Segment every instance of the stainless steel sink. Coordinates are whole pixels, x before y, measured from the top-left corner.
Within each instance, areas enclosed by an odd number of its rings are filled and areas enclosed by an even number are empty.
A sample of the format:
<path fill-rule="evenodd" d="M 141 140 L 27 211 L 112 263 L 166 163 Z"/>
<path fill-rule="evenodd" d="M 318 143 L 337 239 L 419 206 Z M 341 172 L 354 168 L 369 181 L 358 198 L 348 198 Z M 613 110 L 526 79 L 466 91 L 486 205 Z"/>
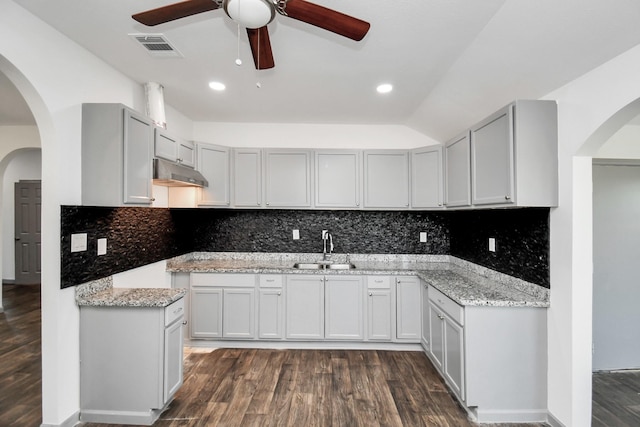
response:
<path fill-rule="evenodd" d="M 356 269 L 355 265 L 348 263 L 296 263 L 293 267 L 297 269 L 318 270 L 324 270 L 322 269 L 331 270 L 343 270 Z"/>

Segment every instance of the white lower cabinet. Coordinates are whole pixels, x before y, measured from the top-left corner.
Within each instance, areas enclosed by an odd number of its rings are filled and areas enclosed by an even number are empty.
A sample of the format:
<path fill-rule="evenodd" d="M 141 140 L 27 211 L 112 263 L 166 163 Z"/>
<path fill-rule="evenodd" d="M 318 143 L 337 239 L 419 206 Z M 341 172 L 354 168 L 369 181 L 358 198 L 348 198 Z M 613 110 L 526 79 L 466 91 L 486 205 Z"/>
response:
<path fill-rule="evenodd" d="M 392 332 L 393 311 L 391 282 L 392 278 L 388 276 L 366 276 L 367 286 L 367 333 L 366 338 L 370 341 L 391 341 L 393 337 Z"/>
<path fill-rule="evenodd" d="M 422 312 L 421 340 L 423 348 L 428 349 L 430 344 L 430 340 L 429 336 L 430 330 L 430 324 L 431 326 L 429 311 L 429 298 L 428 287 L 427 283 L 421 280 L 420 282 L 421 286 L 421 290 Z"/>
<path fill-rule="evenodd" d="M 240 339 L 255 339 L 255 295 L 256 275 L 249 274 L 191 273 L 190 312 L 191 323 L 190 334 L 192 339 L 213 339 L 217 338 Z"/>
<path fill-rule="evenodd" d="M 324 339 L 324 316 L 325 312 L 324 307 L 324 276 L 316 275 L 287 275 L 286 280 L 286 338 L 293 340 L 320 340 Z"/>
<path fill-rule="evenodd" d="M 429 302 L 430 336 L 429 341 L 430 345 L 429 350 L 435 365 L 441 371 L 447 382 L 455 394 L 463 401 L 465 400 L 464 391 L 464 354 L 463 327 L 457 324 L 431 301 Z"/>
<path fill-rule="evenodd" d="M 413 276 L 403 276 L 395 279 L 396 283 L 396 339 L 401 341 L 410 342 L 420 342 L 421 338 L 421 293 L 420 282 L 418 278 Z"/>
<path fill-rule="evenodd" d="M 151 425 L 166 407 L 182 384 L 183 378 L 183 338 L 184 298 L 166 307 L 103 307 L 81 306 L 80 314 L 80 421 L 114 424 L 134 424 Z"/>
<path fill-rule="evenodd" d="M 362 278 L 357 275 L 351 275 L 347 276 L 325 276 L 325 339 L 336 340 L 361 341 L 364 339 L 363 292 Z"/>
<path fill-rule="evenodd" d="M 258 312 L 258 339 L 279 340 L 284 339 L 284 307 L 283 284 L 283 276 L 279 275 L 261 275 L 259 279 Z"/>

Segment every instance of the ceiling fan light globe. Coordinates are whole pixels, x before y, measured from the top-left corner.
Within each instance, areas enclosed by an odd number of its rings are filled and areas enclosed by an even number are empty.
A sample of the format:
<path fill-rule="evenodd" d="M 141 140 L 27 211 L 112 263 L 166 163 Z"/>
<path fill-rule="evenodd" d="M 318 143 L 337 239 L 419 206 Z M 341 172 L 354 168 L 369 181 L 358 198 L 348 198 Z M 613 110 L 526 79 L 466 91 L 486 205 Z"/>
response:
<path fill-rule="evenodd" d="M 254 29 L 263 27 L 271 22 L 275 16 L 275 6 L 270 0 L 225 0 L 223 6 L 225 13 L 235 22 L 247 28 Z"/>

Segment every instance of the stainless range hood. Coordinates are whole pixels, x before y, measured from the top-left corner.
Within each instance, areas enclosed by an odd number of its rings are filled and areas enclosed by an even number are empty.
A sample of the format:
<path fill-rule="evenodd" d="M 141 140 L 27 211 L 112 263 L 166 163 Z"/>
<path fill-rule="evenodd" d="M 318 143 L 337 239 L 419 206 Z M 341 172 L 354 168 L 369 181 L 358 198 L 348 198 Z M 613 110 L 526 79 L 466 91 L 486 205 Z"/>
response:
<path fill-rule="evenodd" d="M 156 185 L 177 187 L 175 186 L 183 186 L 208 187 L 208 182 L 201 173 L 194 169 L 162 159 L 154 158 L 153 161 L 153 183 Z"/>

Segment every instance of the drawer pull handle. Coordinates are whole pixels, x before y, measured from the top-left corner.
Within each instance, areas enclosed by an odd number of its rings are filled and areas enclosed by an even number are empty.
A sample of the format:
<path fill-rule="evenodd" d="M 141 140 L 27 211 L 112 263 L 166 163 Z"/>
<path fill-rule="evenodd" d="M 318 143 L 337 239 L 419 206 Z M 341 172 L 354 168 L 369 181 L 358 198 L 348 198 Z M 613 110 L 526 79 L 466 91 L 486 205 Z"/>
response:
<path fill-rule="evenodd" d="M 184 309 L 182 307 L 175 309 L 173 312 L 173 314 L 181 313 L 180 312 Z"/>
<path fill-rule="evenodd" d="M 182 325 L 187 325 L 188 321 L 187 323 L 187 320 L 184 320 L 182 323 Z"/>
<path fill-rule="evenodd" d="M 271 283 L 275 281 L 274 279 L 266 279 L 267 284 L 268 283 Z"/>

